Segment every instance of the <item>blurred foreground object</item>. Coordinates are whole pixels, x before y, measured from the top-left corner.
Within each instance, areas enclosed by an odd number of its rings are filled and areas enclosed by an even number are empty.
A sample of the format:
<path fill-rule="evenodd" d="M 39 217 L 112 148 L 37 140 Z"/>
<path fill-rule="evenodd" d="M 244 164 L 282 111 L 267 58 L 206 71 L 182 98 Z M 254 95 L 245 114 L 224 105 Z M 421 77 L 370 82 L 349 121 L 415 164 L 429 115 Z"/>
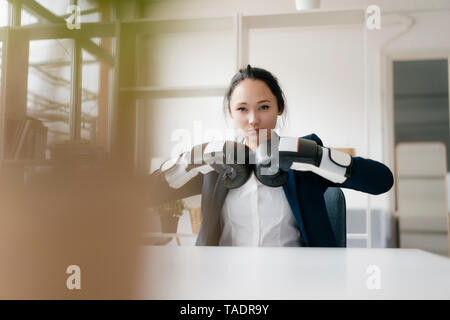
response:
<path fill-rule="evenodd" d="M 139 229 L 140 221 L 145 205 L 142 199 L 142 190 L 138 190 L 131 176 L 124 172 L 120 172 L 119 167 L 102 161 L 95 163 L 60 162 L 33 175 L 32 182 L 25 185 L 7 179 L 8 174 L 2 175 L 0 186 L 0 299 L 126 299 L 135 298 L 135 288 L 138 281 L 136 271 L 138 261 Z M 81 272 L 80 276 L 81 289 L 68 289 L 66 283 L 71 274 L 66 273 L 67 268 L 72 265 L 78 266 Z"/>

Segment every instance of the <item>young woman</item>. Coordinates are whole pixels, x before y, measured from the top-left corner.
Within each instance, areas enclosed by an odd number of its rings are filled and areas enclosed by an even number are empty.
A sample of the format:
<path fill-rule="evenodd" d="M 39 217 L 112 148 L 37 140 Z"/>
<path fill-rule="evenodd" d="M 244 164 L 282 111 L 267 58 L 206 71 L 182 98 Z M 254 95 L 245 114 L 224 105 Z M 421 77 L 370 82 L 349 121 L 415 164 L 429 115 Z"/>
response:
<path fill-rule="evenodd" d="M 324 147 L 320 138 L 313 134 L 303 137 L 280 137 L 274 132 L 278 116 L 286 115 L 284 95 L 275 77 L 268 71 L 248 65 L 234 76 L 224 99 L 224 110 L 243 137 L 232 141 L 200 145 L 174 159 L 167 161 L 152 176 L 154 204 L 201 194 L 202 223 L 195 245 L 254 246 L 291 246 L 336 247 L 337 242 L 330 223 L 323 195 L 328 187 L 348 188 L 372 194 L 380 194 L 388 191 L 393 185 L 393 175 L 386 166 L 373 160 L 355 157 Z"/>

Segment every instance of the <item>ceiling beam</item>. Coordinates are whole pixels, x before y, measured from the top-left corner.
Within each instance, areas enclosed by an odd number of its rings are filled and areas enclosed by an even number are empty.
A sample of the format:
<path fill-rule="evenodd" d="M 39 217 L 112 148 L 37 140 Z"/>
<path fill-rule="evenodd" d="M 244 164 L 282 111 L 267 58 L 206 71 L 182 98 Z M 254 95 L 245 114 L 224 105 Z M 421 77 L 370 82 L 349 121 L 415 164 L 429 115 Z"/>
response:
<path fill-rule="evenodd" d="M 66 24 L 65 19 L 61 17 L 56 15 L 52 12 L 40 4 L 33 0 L 21 0 L 20 3 L 25 10 L 38 17 L 46 20 L 55 24 Z M 83 39 L 81 42 L 81 47 L 99 59 L 105 61 L 112 66 L 114 65 L 114 60 L 111 54 L 91 40 L 87 39 Z M 72 32 L 76 31 L 79 33 L 78 37 L 81 37 L 82 32 L 81 34 L 80 30 L 70 30 L 70 38 L 77 34 Z M 101 37 L 106 35 L 100 33 L 95 35 L 95 37 Z M 8 2 L 12 3 L 16 2 L 13 0 L 8 0 Z M 85 24 L 82 24 L 84 34 Z M 51 30 L 51 26 L 45 26 Z M 107 34 L 111 36 L 111 33 L 107 33 Z M 40 30 L 35 31 L 38 33 Z M 95 25 L 93 28 L 95 29 Z"/>
<path fill-rule="evenodd" d="M 93 8 L 89 9 L 80 11 L 80 15 L 83 16 L 83 15 L 87 15 L 99 12 L 99 9 L 97 8 Z M 66 14 L 59 17 L 66 19 L 72 14 Z"/>

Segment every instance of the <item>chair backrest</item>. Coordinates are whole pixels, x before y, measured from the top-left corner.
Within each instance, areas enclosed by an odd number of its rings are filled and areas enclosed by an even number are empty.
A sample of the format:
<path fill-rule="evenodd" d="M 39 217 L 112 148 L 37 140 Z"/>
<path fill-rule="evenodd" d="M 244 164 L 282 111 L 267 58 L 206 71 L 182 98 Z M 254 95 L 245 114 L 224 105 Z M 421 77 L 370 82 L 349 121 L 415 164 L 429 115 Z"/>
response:
<path fill-rule="evenodd" d="M 325 202 L 329 218 L 337 243 L 337 247 L 346 247 L 347 234 L 346 229 L 346 206 L 345 197 L 342 190 L 337 187 L 329 187 L 324 194 Z"/>

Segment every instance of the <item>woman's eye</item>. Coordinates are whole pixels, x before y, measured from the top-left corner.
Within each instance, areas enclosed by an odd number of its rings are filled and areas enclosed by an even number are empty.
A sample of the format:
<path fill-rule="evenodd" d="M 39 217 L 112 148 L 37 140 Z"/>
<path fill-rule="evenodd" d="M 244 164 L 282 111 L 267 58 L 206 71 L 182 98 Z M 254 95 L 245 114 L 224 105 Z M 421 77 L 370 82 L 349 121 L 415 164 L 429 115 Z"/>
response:
<path fill-rule="evenodd" d="M 247 109 L 243 107 L 240 107 L 236 109 L 239 111 L 244 111 Z"/>
<path fill-rule="evenodd" d="M 268 107 L 270 106 L 264 105 L 260 107 L 262 110 L 266 110 L 270 108 Z"/>

